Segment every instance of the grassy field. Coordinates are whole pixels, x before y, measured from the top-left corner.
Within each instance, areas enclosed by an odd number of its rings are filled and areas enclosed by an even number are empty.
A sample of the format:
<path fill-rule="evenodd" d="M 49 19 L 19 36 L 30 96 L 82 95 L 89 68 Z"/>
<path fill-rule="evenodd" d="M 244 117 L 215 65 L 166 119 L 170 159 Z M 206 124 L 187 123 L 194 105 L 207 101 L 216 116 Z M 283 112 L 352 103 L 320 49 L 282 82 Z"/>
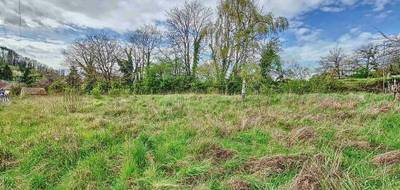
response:
<path fill-rule="evenodd" d="M 355 94 L 324 94 L 298 95 L 280 94 L 268 96 L 250 96 L 245 102 L 241 102 L 239 97 L 210 95 L 177 95 L 155 96 L 103 97 L 56 96 L 15 99 L 9 105 L 0 105 L 0 189 L 312 189 L 400 189 L 400 155 L 395 151 L 400 149 L 400 103 L 394 102 L 391 96 L 361 93 Z"/>

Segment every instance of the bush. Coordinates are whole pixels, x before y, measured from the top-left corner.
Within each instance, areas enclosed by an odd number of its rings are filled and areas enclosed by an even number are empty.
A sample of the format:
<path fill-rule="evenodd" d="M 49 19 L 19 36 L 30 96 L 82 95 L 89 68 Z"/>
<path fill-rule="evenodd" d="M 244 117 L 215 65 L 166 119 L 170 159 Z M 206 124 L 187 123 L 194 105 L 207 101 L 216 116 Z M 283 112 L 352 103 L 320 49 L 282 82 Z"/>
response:
<path fill-rule="evenodd" d="M 11 84 L 10 94 L 13 96 L 19 96 L 21 92 L 21 90 L 23 86 L 19 84 L 13 84 L 12 86 Z"/>
<path fill-rule="evenodd" d="M 94 79 L 90 80 L 85 81 L 84 89 L 83 89 L 85 93 L 90 94 L 91 94 L 94 89 L 96 86 L 96 80 Z"/>
<path fill-rule="evenodd" d="M 98 96 L 106 94 L 112 89 L 110 82 L 106 81 L 97 81 L 96 85 L 94 87 L 91 92 L 92 95 Z"/>
<path fill-rule="evenodd" d="M 48 90 L 50 93 L 59 94 L 66 92 L 68 88 L 68 84 L 63 80 L 58 80 L 54 82 L 48 87 Z"/>
<path fill-rule="evenodd" d="M 368 78 L 370 75 L 370 73 L 368 69 L 364 68 L 361 68 L 357 69 L 353 75 L 350 76 L 353 78 Z"/>
<path fill-rule="evenodd" d="M 284 92 L 300 94 L 309 93 L 313 91 L 310 88 L 310 82 L 306 80 L 289 80 L 287 81 L 282 83 L 281 86 L 281 90 Z"/>

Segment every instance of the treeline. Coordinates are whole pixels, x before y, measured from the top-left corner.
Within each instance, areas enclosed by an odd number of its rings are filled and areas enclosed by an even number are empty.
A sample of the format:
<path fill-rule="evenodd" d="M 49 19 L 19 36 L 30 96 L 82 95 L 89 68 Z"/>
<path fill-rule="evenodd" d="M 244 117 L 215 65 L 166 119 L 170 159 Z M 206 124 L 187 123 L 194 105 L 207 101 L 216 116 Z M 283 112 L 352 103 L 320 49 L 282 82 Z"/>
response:
<path fill-rule="evenodd" d="M 264 12 L 259 4 L 252 0 L 222 0 L 215 10 L 204 6 L 198 1 L 186 1 L 183 6 L 174 8 L 166 13 L 167 20 L 161 28 L 154 25 L 146 25 L 130 33 L 126 40 L 119 40 L 114 38 L 106 33 L 96 33 L 75 41 L 65 52 L 66 59 L 71 71 L 64 81 L 60 81 L 56 86 L 60 87 L 66 84 L 70 88 L 78 88 L 88 93 L 97 92 L 106 93 L 114 89 L 128 89 L 133 92 L 140 93 L 162 93 L 185 92 L 189 91 L 196 92 L 240 93 L 243 86 L 260 91 L 263 85 L 270 84 L 282 68 L 279 55 L 280 45 L 278 34 L 287 29 L 289 24 L 287 19 L 283 17 L 276 17 L 269 13 Z"/>
<path fill-rule="evenodd" d="M 383 38 L 377 42 L 368 44 L 361 47 L 350 54 L 346 54 L 342 48 L 338 47 L 332 49 L 326 57 L 322 57 L 320 61 L 320 68 L 322 73 L 330 74 L 332 76 L 339 79 L 348 78 L 370 78 L 387 77 L 393 75 L 400 75 L 400 38 L 394 37 L 389 37 L 383 34 L 382 33 Z"/>
<path fill-rule="evenodd" d="M 144 94 L 159 93 L 171 93 L 190 92 L 235 94 L 281 92 L 305 93 L 310 92 L 335 92 L 345 90 L 340 79 L 351 77 L 365 78 L 400 73 L 398 52 L 400 39 L 384 35 L 381 43 L 370 44 L 357 50 L 351 55 L 346 55 L 342 49 L 338 47 L 330 51 L 329 55 L 321 58 L 318 75 L 298 64 L 291 64 L 284 66 L 280 56 L 281 46 L 279 34 L 287 29 L 289 25 L 288 20 L 283 17 L 276 17 L 270 13 L 264 12 L 259 4 L 252 0 L 222 0 L 215 9 L 207 8 L 198 1 L 186 1 L 183 6 L 174 8 L 166 13 L 167 20 L 161 27 L 154 25 L 145 25 L 129 34 L 125 40 L 117 39 L 105 32 L 96 33 L 77 40 L 69 46 L 65 53 L 66 62 L 70 67 L 70 71 L 67 76 L 51 85 L 50 90 L 57 92 L 61 92 L 72 89 L 91 94 L 119 93 L 123 92 Z"/>

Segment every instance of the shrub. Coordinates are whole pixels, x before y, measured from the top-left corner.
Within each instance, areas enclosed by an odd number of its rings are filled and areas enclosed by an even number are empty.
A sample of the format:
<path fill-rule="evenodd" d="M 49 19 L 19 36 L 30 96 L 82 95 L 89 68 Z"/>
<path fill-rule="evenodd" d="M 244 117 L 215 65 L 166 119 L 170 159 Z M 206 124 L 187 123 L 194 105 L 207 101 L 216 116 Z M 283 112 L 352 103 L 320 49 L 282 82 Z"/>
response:
<path fill-rule="evenodd" d="M 111 90 L 111 86 L 110 82 L 106 81 L 97 81 L 96 85 L 94 87 L 91 92 L 92 95 L 99 96 L 105 94 L 106 94 Z"/>
<path fill-rule="evenodd" d="M 11 84 L 10 94 L 13 96 L 19 96 L 21 92 L 21 90 L 23 86 L 19 84 L 13 84 L 12 86 Z"/>
<path fill-rule="evenodd" d="M 354 74 L 350 76 L 353 78 L 368 78 L 370 75 L 370 71 L 368 69 L 364 68 L 358 68 L 360 69 L 356 69 Z"/>
<path fill-rule="evenodd" d="M 51 84 L 48 88 L 48 90 L 51 94 L 52 93 L 58 94 L 66 92 L 68 88 L 68 84 L 63 80 L 57 80 Z"/>

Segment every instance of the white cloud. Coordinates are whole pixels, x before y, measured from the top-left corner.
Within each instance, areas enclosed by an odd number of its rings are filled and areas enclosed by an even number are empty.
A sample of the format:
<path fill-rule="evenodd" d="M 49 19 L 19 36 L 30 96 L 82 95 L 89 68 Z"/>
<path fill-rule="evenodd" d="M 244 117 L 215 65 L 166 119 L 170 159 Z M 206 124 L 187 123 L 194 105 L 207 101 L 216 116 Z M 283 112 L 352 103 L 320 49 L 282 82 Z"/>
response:
<path fill-rule="evenodd" d="M 332 7 L 326 6 L 328 7 L 322 7 L 321 10 L 325 12 L 340 12 L 345 10 L 345 8 L 343 7 Z"/>
<path fill-rule="evenodd" d="M 24 31 L 30 33 L 34 32 L 39 33 L 42 31 L 74 29 L 72 26 L 100 29 L 107 28 L 119 32 L 124 32 L 128 30 L 133 30 L 141 25 L 155 22 L 165 20 L 165 13 L 172 8 L 183 4 L 184 0 L 21 0 L 22 24 Z M 301 44 L 297 46 L 293 47 L 291 51 L 298 51 L 307 61 L 311 58 L 303 52 L 315 52 L 317 56 L 325 42 L 320 39 L 320 31 L 315 29 L 310 29 L 304 26 L 299 20 L 302 14 L 318 9 L 323 11 L 334 12 L 345 10 L 346 8 L 360 4 L 367 4 L 373 6 L 373 11 L 383 11 L 385 7 L 393 1 L 389 0 L 259 0 L 265 11 L 270 11 L 279 16 L 285 16 L 291 19 L 294 33 Z M 61 43 L 47 43 L 49 37 L 41 36 L 40 39 L 34 37 L 30 38 L 23 38 L 16 41 L 16 38 L 2 37 L 0 33 L 0 43 L 4 43 L 11 48 L 15 47 L 28 54 L 32 57 L 51 65 L 56 65 L 63 60 L 60 50 L 66 46 L 66 40 L 61 37 L 57 38 Z M 0 28 L 4 27 L 12 31 L 17 31 L 19 23 L 18 6 L 18 0 L 0 0 Z M 200 0 L 200 2 L 209 7 L 214 7 L 220 0 Z M 306 46 L 301 43 L 315 41 L 318 43 L 314 47 L 319 49 L 310 49 L 312 46 Z M 301 46 L 305 50 L 298 50 Z M 382 17 L 385 16 L 382 12 Z"/>
<path fill-rule="evenodd" d="M 369 42 L 376 42 L 382 39 L 381 35 L 377 33 L 361 32 L 355 28 L 349 31 L 348 33 L 344 34 L 335 40 L 326 40 L 320 39 L 316 41 L 310 41 L 301 45 L 297 45 L 289 47 L 284 50 L 283 57 L 288 60 L 299 60 L 298 62 L 303 65 L 316 68 L 317 64 L 321 57 L 326 56 L 330 49 L 337 47 L 341 48 L 348 54 L 349 54 L 356 49 Z"/>
<path fill-rule="evenodd" d="M 14 50 L 23 56 L 31 58 L 36 60 L 44 64 L 58 68 L 63 68 L 62 62 L 64 58 L 62 54 L 63 50 L 67 47 L 66 43 L 62 41 L 48 40 L 43 40 L 39 41 L 26 38 L 21 38 L 17 36 L 11 35 L 7 35 L 7 37 L 0 37 L 0 45 L 5 46 Z"/>
<path fill-rule="evenodd" d="M 79 0 L 30 0 L 28 1 L 21 1 L 22 5 L 21 9 L 23 20 L 23 24 L 29 27 L 49 27 L 54 28 L 61 27 L 66 24 L 70 24 L 83 27 L 102 28 L 109 28 L 118 31 L 124 31 L 133 29 L 143 24 L 165 19 L 165 13 L 172 8 L 183 4 L 183 0 L 87 0 L 83 1 Z M 379 11 L 383 10 L 392 0 L 258 0 L 264 9 L 273 13 L 291 18 L 312 10 L 319 9 L 332 12 L 340 11 L 359 2 L 372 5 L 374 6 L 374 10 Z M 19 25 L 18 6 L 18 1 L 0 0 L 0 7 L 5 7 L 0 13 L 0 19 L 7 24 L 14 25 Z M 207 6 L 214 7 L 220 1 L 216 0 L 203 0 L 202 3 Z"/>
<path fill-rule="evenodd" d="M 375 6 L 374 10 L 376 11 L 380 11 L 384 10 L 386 5 L 392 2 L 394 0 L 369 0 L 365 3 L 372 4 Z"/>

